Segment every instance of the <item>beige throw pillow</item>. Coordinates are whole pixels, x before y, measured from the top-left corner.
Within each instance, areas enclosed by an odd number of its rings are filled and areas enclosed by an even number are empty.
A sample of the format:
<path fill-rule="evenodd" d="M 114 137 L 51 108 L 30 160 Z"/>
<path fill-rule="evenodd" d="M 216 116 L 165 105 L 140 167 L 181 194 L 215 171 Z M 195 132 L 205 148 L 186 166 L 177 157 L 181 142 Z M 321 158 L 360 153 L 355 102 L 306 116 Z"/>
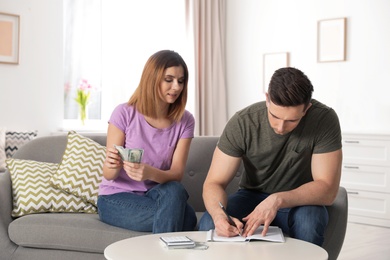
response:
<path fill-rule="evenodd" d="M 103 164 L 106 155 L 105 148 L 96 142 L 73 131 L 68 132 L 68 142 L 60 165 L 56 173 L 52 177 L 50 181 L 51 185 L 74 195 L 96 206 L 97 202 L 99 184 L 101 183 L 103 168 Z"/>
<path fill-rule="evenodd" d="M 52 176 L 57 170 L 59 165 L 54 163 L 39 162 L 30 160 L 11 159 L 7 159 L 7 166 L 11 175 L 13 198 L 13 209 L 11 213 L 13 217 L 19 217 L 27 214 L 47 212 L 73 212 L 96 213 L 97 211 L 96 207 L 71 194 L 68 194 L 60 190 L 55 189 L 50 185 L 49 181 Z"/>

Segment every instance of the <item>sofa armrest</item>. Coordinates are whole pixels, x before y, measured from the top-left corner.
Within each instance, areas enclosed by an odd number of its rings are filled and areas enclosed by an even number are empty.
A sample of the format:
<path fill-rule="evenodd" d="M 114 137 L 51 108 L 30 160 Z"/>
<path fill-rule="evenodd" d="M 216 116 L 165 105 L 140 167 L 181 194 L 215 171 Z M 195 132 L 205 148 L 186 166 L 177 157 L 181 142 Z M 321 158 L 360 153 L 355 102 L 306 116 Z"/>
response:
<path fill-rule="evenodd" d="M 0 252 L 2 252 L 2 255 L 11 255 L 17 246 L 12 242 L 10 241 L 8 233 L 8 228 L 9 224 L 14 220 L 11 215 L 13 204 L 12 189 L 10 175 L 8 170 L 0 173 L 0 242 L 1 240 L 0 247 Z"/>
<path fill-rule="evenodd" d="M 325 236 L 325 240 L 322 246 L 329 254 L 329 260 L 337 259 L 342 247 L 346 233 L 348 217 L 348 198 L 346 189 L 340 185 L 337 197 L 332 205 L 327 207 L 329 215 L 329 221 L 328 226 L 324 235 Z"/>

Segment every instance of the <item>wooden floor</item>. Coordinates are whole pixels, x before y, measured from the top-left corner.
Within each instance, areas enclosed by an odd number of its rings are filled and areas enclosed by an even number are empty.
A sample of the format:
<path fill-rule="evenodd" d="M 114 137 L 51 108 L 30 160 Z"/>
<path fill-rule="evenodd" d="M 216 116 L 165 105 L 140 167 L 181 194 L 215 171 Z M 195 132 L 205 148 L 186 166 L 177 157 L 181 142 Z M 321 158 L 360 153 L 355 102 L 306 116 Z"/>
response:
<path fill-rule="evenodd" d="M 362 224 L 358 224 L 349 222 L 347 227 L 347 231 L 343 246 L 339 256 L 338 260 L 358 260 L 362 259 L 375 260 L 390 260 L 390 228 L 366 225 Z"/>

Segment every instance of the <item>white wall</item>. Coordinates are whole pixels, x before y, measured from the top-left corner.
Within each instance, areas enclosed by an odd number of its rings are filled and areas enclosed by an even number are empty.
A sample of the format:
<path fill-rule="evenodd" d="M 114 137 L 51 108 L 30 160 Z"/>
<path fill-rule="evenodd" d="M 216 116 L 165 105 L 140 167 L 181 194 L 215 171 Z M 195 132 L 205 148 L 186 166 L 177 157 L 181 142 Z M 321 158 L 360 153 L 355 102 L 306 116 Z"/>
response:
<path fill-rule="evenodd" d="M 313 82 L 315 90 L 314 97 L 333 107 L 339 114 L 343 131 L 352 132 L 371 132 L 390 133 L 390 104 L 388 96 L 389 82 L 386 76 L 390 70 L 390 32 L 387 28 L 390 23 L 390 1 L 383 0 L 227 0 L 228 22 L 227 29 L 228 109 L 229 116 L 239 109 L 264 98 L 262 91 L 262 54 L 285 51 L 290 53 L 290 65 L 299 68 L 305 72 Z M 40 135 L 47 135 L 57 130 L 62 126 L 63 108 L 62 39 L 62 0 L 39 0 L 35 1 L 21 0 L 0 0 L 0 12 L 19 14 L 21 18 L 21 34 L 20 65 L 0 64 L 0 125 L 14 130 L 37 129 Z M 317 21 L 322 19 L 348 17 L 348 39 L 347 62 L 320 63 L 316 62 L 316 49 Z"/>
<path fill-rule="evenodd" d="M 0 0 L 0 12 L 9 13 L 20 15 L 20 56 L 19 65 L 0 64 L 0 126 L 6 127 L 11 130 L 38 130 L 39 135 L 47 135 L 56 130 L 62 125 L 63 111 L 63 85 L 62 62 L 62 1 L 44 0 L 31 1 L 25 0 L 16 1 L 10 0 Z"/>
<path fill-rule="evenodd" d="M 334 108 L 339 116 L 343 132 L 361 132 L 390 133 L 390 112 L 389 91 L 390 85 L 388 77 L 390 70 L 390 31 L 388 27 L 390 23 L 390 1 L 386 0 L 252 0 L 228 1 L 228 24 L 227 57 L 229 100 L 229 115 L 253 102 L 264 100 L 263 88 L 263 68 L 262 59 L 264 53 L 283 52 L 290 52 L 290 66 L 297 67 L 306 73 L 314 85 L 314 92 L 313 97 Z M 341 62 L 317 63 L 317 20 L 347 17 L 347 61 Z"/>

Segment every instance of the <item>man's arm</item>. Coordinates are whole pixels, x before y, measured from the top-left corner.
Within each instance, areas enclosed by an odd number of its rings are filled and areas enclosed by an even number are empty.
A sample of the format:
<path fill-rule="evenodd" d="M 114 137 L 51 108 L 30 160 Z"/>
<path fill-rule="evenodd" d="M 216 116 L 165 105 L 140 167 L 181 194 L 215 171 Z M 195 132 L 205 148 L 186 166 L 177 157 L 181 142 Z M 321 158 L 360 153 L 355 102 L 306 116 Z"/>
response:
<path fill-rule="evenodd" d="M 333 152 L 318 154 L 313 154 L 312 159 L 312 169 L 313 181 L 304 184 L 293 190 L 271 194 L 268 198 L 258 205 L 253 212 L 243 219 L 246 222 L 243 234 L 245 236 L 252 235 L 256 228 L 263 224 L 264 224 L 264 228 L 263 235 L 265 235 L 271 222 L 272 222 L 276 215 L 278 209 L 283 208 L 288 208 L 305 205 L 331 205 L 336 198 L 339 187 L 341 175 L 342 151 L 341 149 Z"/>
<path fill-rule="evenodd" d="M 226 208 L 227 200 L 227 195 L 225 191 L 226 187 L 234 177 L 239 166 L 240 166 L 241 158 L 237 157 L 233 157 L 225 154 L 217 147 L 215 150 L 209 171 L 203 186 L 203 199 L 207 210 L 214 222 L 215 228 L 218 234 L 222 236 L 237 236 L 244 225 L 238 220 L 233 218 L 238 228 L 238 229 L 230 225 L 225 214 L 219 205 L 220 201 Z"/>

